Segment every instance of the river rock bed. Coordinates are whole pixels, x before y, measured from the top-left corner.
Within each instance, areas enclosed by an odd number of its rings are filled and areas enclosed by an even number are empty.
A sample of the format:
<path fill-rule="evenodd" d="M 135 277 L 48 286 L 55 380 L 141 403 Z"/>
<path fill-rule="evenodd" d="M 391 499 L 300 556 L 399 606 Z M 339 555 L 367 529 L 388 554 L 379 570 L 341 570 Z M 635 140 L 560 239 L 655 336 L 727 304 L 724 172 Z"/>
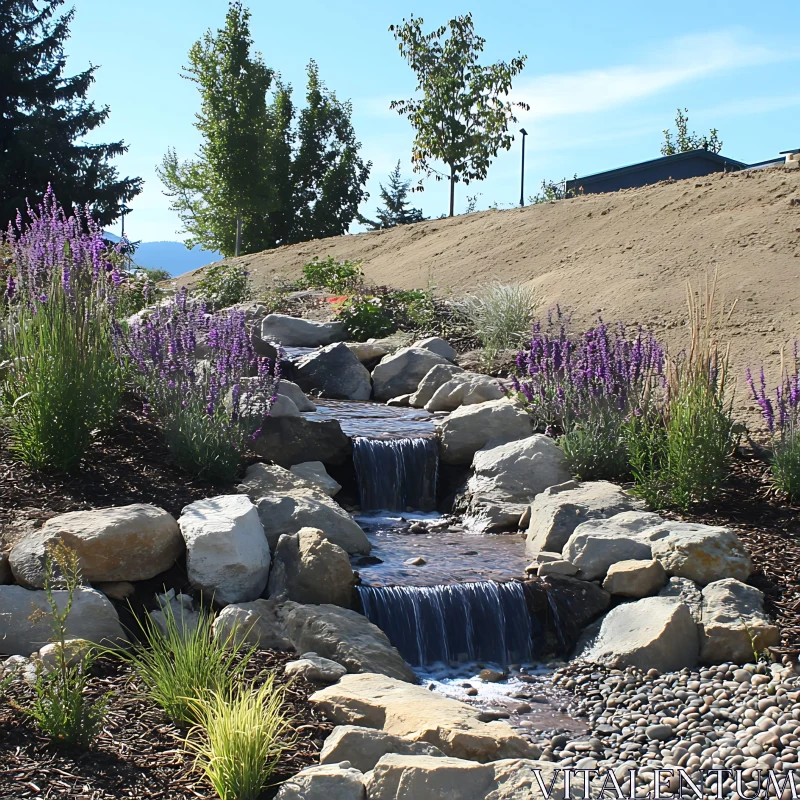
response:
<path fill-rule="evenodd" d="M 767 780 L 766 771 L 782 772 L 797 768 L 800 741 L 800 678 L 793 665 L 757 663 L 739 666 L 727 664 L 702 669 L 660 674 L 656 671 L 606 669 L 593 664 L 573 663 L 555 672 L 554 684 L 575 694 L 568 711 L 576 717 L 586 719 L 591 730 L 588 736 L 574 738 L 564 734 L 555 735 L 544 749 L 541 758 L 554 761 L 563 768 L 614 770 L 622 786 L 630 768 L 685 767 L 689 774 L 721 767 L 741 770 L 743 787 L 752 792 Z M 723 784 L 726 794 L 735 790 L 734 776 L 727 776 Z M 713 774 L 705 777 L 707 789 L 716 785 Z"/>

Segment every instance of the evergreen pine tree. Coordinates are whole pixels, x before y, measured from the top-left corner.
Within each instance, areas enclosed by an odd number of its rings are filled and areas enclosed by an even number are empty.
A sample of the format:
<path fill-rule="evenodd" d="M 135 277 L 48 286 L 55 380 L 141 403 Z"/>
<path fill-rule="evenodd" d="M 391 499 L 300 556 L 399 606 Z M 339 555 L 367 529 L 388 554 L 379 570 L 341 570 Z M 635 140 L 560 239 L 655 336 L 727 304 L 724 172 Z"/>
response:
<path fill-rule="evenodd" d="M 421 210 L 416 208 L 409 208 L 409 202 L 407 198 L 411 181 L 403 180 L 400 168 L 400 160 L 390 174 L 388 189 L 380 183 L 380 195 L 384 205 L 376 211 L 378 221 L 373 221 L 362 218 L 362 221 L 374 230 L 386 228 L 423 221 L 424 217 Z"/>
<path fill-rule="evenodd" d="M 24 210 L 26 201 L 37 204 L 51 182 L 60 202 L 67 210 L 73 204 L 89 204 L 100 224 L 107 225 L 120 216 L 120 205 L 142 192 L 141 178 L 121 178 L 108 160 L 128 150 L 122 141 L 109 144 L 86 144 L 81 140 L 105 121 L 109 114 L 108 105 L 98 108 L 85 97 L 94 80 L 95 66 L 73 76 L 65 76 L 66 61 L 63 50 L 75 9 L 60 16 L 56 13 L 63 0 L 0 0 L 0 228 L 16 216 L 17 209 Z"/>

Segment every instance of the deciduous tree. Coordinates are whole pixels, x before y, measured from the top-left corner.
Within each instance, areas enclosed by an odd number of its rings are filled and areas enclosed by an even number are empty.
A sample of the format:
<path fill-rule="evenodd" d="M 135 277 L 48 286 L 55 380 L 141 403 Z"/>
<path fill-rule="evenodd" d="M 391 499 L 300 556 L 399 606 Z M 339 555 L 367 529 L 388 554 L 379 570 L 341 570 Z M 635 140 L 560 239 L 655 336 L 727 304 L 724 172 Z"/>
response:
<path fill-rule="evenodd" d="M 676 133 L 674 139 L 671 130 L 667 129 L 663 130 L 664 138 L 660 153 L 665 156 L 697 149 L 705 149 L 715 153 L 720 153 L 723 144 L 719 137 L 718 130 L 714 128 L 710 129 L 708 136 L 698 136 L 695 132 L 688 133 L 688 108 L 682 110 L 678 107 L 675 120 L 676 126 Z"/>

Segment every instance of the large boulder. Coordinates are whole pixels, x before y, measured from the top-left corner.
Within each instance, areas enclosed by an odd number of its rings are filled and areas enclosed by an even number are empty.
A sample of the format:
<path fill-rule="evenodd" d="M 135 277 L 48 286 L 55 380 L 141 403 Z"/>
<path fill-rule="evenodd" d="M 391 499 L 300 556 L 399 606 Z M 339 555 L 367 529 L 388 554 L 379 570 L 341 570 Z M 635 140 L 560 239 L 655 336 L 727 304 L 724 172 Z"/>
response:
<path fill-rule="evenodd" d="M 309 653 L 296 660 L 287 662 L 284 668 L 284 674 L 291 676 L 300 676 L 306 680 L 326 684 L 336 683 L 347 673 L 347 669 L 336 662 L 321 657 L 313 653 Z"/>
<path fill-rule="evenodd" d="M 727 528 L 686 522 L 666 522 L 654 534 L 652 549 L 653 557 L 660 561 L 668 575 L 687 578 L 701 585 L 727 578 L 734 578 L 745 582 L 752 571 L 752 564 L 746 549 L 733 531 Z"/>
<path fill-rule="evenodd" d="M 20 586 L 0 586 L 0 654 L 29 656 L 51 641 L 53 634 L 51 608 L 45 591 L 27 589 Z M 75 589 L 71 608 L 66 621 L 67 639 L 82 639 L 99 644 L 114 645 L 126 638 L 121 627 L 117 613 L 110 601 L 101 592 L 81 586 Z M 57 609 L 64 611 L 68 601 L 68 591 L 55 589 L 52 593 Z"/>
<path fill-rule="evenodd" d="M 700 625 L 702 618 L 702 595 L 700 587 L 692 581 L 686 578 L 676 577 L 671 577 L 657 595 L 661 597 L 670 597 L 677 598 L 682 602 L 687 605 L 696 623 Z"/>
<path fill-rule="evenodd" d="M 254 503 L 264 496 L 289 492 L 307 490 L 313 492 L 318 492 L 320 497 L 328 496 L 320 486 L 298 472 L 273 464 L 258 462 L 247 467 L 242 483 L 236 487 L 237 491 L 248 496 Z"/>
<path fill-rule="evenodd" d="M 348 607 L 352 606 L 355 578 L 347 552 L 327 539 L 321 531 L 313 528 L 302 528 L 294 535 L 280 535 L 275 552 L 267 588 L 269 597 L 283 597 L 299 603 L 322 604 L 326 603 Z"/>
<path fill-rule="evenodd" d="M 416 390 L 409 398 L 408 405 L 417 408 L 423 408 L 433 396 L 438 388 L 449 381 L 452 376 L 465 371 L 462 368 L 454 364 L 445 363 L 436 365 L 427 372 L 418 385 Z"/>
<path fill-rule="evenodd" d="M 655 669 L 661 672 L 675 671 L 696 666 L 699 653 L 699 640 L 697 626 L 688 607 L 677 599 L 662 597 L 651 597 L 618 605 L 604 617 L 597 639 L 579 654 L 580 658 L 617 668 L 636 667 L 643 670 Z"/>
<path fill-rule="evenodd" d="M 645 503 L 632 497 L 612 483 L 604 481 L 579 483 L 570 481 L 551 487 L 538 494 L 531 505 L 530 519 L 527 535 L 526 550 L 533 558 L 541 551 L 561 552 L 576 527 L 587 520 L 606 518 L 625 511 L 645 510 Z"/>
<path fill-rule="evenodd" d="M 436 746 L 423 742 L 415 742 L 383 731 L 361 726 L 341 725 L 336 727 L 325 741 L 319 759 L 321 764 L 335 764 L 348 760 L 353 767 L 365 773 L 372 769 L 384 755 L 391 754 L 422 756 L 440 758 L 445 756 Z"/>
<path fill-rule="evenodd" d="M 427 349 L 410 347 L 401 349 L 392 355 L 385 356 L 372 372 L 373 390 L 375 400 L 385 401 L 403 394 L 410 394 L 416 391 L 420 382 L 431 369 L 438 364 L 450 364 L 447 359 Z"/>
<path fill-rule="evenodd" d="M 310 461 L 320 461 L 325 464 L 345 464 L 352 454 L 352 441 L 344 434 L 338 420 L 309 420 L 303 417 L 284 416 L 276 418 L 268 418 L 263 421 L 260 434 L 251 445 L 254 452 L 260 456 L 287 468 L 294 464 Z"/>
<path fill-rule="evenodd" d="M 269 546 L 255 506 L 245 495 L 222 495 L 213 498 L 195 502 L 185 507 L 179 520 L 180 529 L 186 544 L 188 577 L 192 586 L 203 591 L 207 598 L 213 598 L 220 605 L 257 599 L 266 587 L 270 564 Z"/>
<path fill-rule="evenodd" d="M 363 774 L 355 768 L 330 764 L 305 768 L 284 783 L 276 796 L 276 800 L 366 800 L 367 797 Z"/>
<path fill-rule="evenodd" d="M 526 438 L 532 435 L 531 421 L 526 411 L 508 399 L 494 401 L 460 407 L 443 420 L 436 422 L 439 439 L 439 447 L 440 459 L 446 464 L 469 464 L 477 451 L 487 446 L 490 442 L 495 445 Z"/>
<path fill-rule="evenodd" d="M 733 578 L 729 578 L 710 583 L 703 588 L 700 629 L 700 660 L 707 664 L 731 663 L 741 664 L 756 660 L 757 656 L 767 648 L 780 644 L 780 629 L 770 621 L 763 609 L 763 594 L 757 589 Z"/>
<path fill-rule="evenodd" d="M 610 565 L 602 587 L 612 595 L 636 598 L 646 597 L 655 594 L 664 587 L 667 579 L 663 568 L 657 560 L 624 560 Z"/>
<path fill-rule="evenodd" d="M 79 556 L 82 578 L 90 582 L 137 581 L 150 579 L 170 568 L 183 551 L 183 542 L 177 522 L 169 513 L 152 505 L 136 504 L 125 506 L 62 514 L 50 519 L 36 532 L 19 540 L 11 550 L 10 565 L 16 579 L 21 584 L 37 588 L 43 588 L 45 557 L 48 545 L 60 539 Z"/>
<path fill-rule="evenodd" d="M 292 465 L 290 472 L 299 477 L 318 487 L 326 494 L 333 498 L 342 488 L 340 484 L 328 474 L 323 463 L 319 461 L 313 461 L 300 464 Z"/>
<path fill-rule="evenodd" d="M 360 362 L 366 365 L 375 364 L 382 358 L 388 354 L 389 350 L 381 345 L 370 342 L 347 342 L 347 346 Z"/>
<path fill-rule="evenodd" d="M 457 354 L 450 344 L 440 337 L 433 336 L 420 340 L 414 342 L 411 346 L 418 349 L 426 349 L 450 361 L 454 361 L 457 356 Z"/>
<path fill-rule="evenodd" d="M 336 685 L 324 688 L 310 697 L 310 701 L 320 708 L 327 716 L 339 725 L 356 725 L 379 729 L 397 736 L 434 745 L 446 755 L 473 761 L 488 762 L 501 758 L 537 758 L 540 750 L 514 731 L 507 723 L 496 721 L 486 723 L 480 720 L 481 709 L 430 691 L 424 687 L 376 674 L 347 675 Z"/>
<path fill-rule="evenodd" d="M 364 672 L 379 673 L 401 681 L 415 681 L 415 675 L 382 631 L 359 613 L 333 605 L 301 605 L 291 601 L 257 600 L 251 603 L 231 605 L 221 611 L 214 623 L 214 631 L 217 636 L 227 637 L 234 632 L 248 643 L 262 649 L 289 649 L 302 654 L 311 652 L 340 664 L 352 673 Z"/>
<path fill-rule="evenodd" d="M 344 343 L 337 343 L 312 352 L 295 362 L 294 374 L 297 383 L 305 392 L 318 391 L 325 397 L 346 400 L 369 400 L 372 391 L 370 373 Z"/>
<path fill-rule="evenodd" d="M 285 379 L 280 379 L 277 385 L 277 395 L 286 397 L 291 400 L 300 412 L 312 412 L 316 411 L 316 406 L 296 383 Z"/>
<path fill-rule="evenodd" d="M 352 555 L 358 554 L 367 555 L 371 550 L 371 544 L 363 530 L 348 513 L 318 489 L 307 490 L 303 489 L 268 495 L 258 500 L 258 512 L 269 546 L 274 550 L 281 535 L 293 535 L 303 528 L 315 528 L 321 530 L 325 538 L 337 545 Z"/>
<path fill-rule="evenodd" d="M 552 438 L 539 434 L 534 434 L 524 438 L 494 446 L 490 444 L 475 453 L 472 462 L 472 474 L 467 483 L 467 491 L 473 495 L 490 498 L 505 502 L 527 504 L 548 487 L 563 483 L 570 478 L 563 451 Z"/>
<path fill-rule="evenodd" d="M 318 322 L 280 314 L 269 314 L 262 320 L 260 330 L 260 340 L 276 342 L 286 347 L 319 347 L 343 341 L 347 338 L 347 332 L 344 324 L 339 322 Z"/>
<path fill-rule="evenodd" d="M 594 580 L 603 578 L 612 564 L 620 561 L 633 560 L 652 560 L 651 541 L 653 532 L 662 521 L 658 515 L 650 513 L 630 511 L 617 514 L 607 519 L 597 519 L 589 520 L 577 526 L 562 550 L 563 557 L 578 568 L 580 577 L 586 580 Z"/>
<path fill-rule="evenodd" d="M 454 375 L 435 391 L 424 407 L 428 412 L 447 411 L 452 411 L 463 405 L 471 405 L 501 399 L 505 396 L 496 379 L 479 373 L 462 372 Z"/>

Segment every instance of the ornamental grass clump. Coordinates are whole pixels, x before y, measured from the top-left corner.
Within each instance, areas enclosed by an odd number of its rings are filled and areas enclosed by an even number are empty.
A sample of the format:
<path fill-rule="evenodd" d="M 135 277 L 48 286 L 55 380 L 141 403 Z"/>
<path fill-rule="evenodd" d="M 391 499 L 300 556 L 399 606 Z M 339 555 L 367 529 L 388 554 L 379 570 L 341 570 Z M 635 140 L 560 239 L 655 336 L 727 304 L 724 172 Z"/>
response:
<path fill-rule="evenodd" d="M 511 378 L 512 388 L 528 409 L 538 430 L 557 436 L 572 473 L 584 480 L 625 476 L 629 472 L 626 434 L 626 421 L 646 403 L 664 380 L 664 350 L 651 333 L 640 328 L 631 333 L 623 324 L 610 326 L 602 321 L 579 336 L 570 336 L 568 319 L 557 308 L 545 324 L 535 323 L 530 345 L 516 356 L 517 375 Z"/>
<path fill-rule="evenodd" d="M 285 688 L 275 686 L 275 676 L 271 673 L 263 676 L 264 681 L 259 688 L 240 686 L 210 693 L 193 702 L 199 721 L 187 738 L 187 748 L 197 756 L 196 764 L 222 800 L 256 800 L 261 796 L 270 776 L 284 751 L 290 743 L 289 727 L 291 721 L 284 710 Z"/>
<path fill-rule="evenodd" d="M 8 230 L 6 241 L 11 263 L 4 288 L 6 311 L 0 324 L 0 411 L 11 433 L 11 448 L 16 456 L 33 468 L 68 472 L 76 468 L 97 432 L 110 428 L 119 407 L 123 385 L 123 371 L 115 353 L 111 324 L 118 288 L 124 278 L 112 262 L 100 228 L 86 210 L 77 209 L 68 218 L 50 188 L 38 209 L 27 208 L 27 225 L 20 214 Z"/>
<path fill-rule="evenodd" d="M 733 390 L 729 380 L 727 347 L 724 351 L 718 341 L 720 332 L 734 308 L 725 313 L 724 305 L 717 302 L 715 280 L 706 286 L 703 299 L 699 302 L 691 287 L 686 286 L 691 335 L 688 347 L 669 360 L 664 397 L 658 402 L 643 406 L 639 413 L 630 418 L 627 435 L 631 469 L 635 485 L 634 491 L 656 509 L 674 507 L 685 511 L 694 503 L 711 500 L 730 473 L 730 463 L 736 444 L 735 428 L 732 417 Z"/>
<path fill-rule="evenodd" d="M 774 393 L 774 402 L 768 395 L 763 366 L 760 371 L 759 382 L 757 387 L 749 369 L 747 373 L 747 379 L 753 398 L 759 406 L 769 432 L 772 448 L 772 454 L 770 467 L 773 488 L 794 502 L 800 501 L 800 356 L 798 352 L 798 342 L 794 342 L 792 368 L 788 368 L 782 358 L 781 373 L 781 380 Z"/>
<path fill-rule="evenodd" d="M 139 387 L 146 397 L 148 409 L 154 411 L 164 431 L 167 444 L 177 465 L 185 470 L 211 480 L 229 482 L 237 477 L 248 441 L 256 437 L 274 399 L 278 378 L 278 363 L 255 355 L 243 311 L 229 310 L 209 314 L 203 301 L 190 299 L 184 290 L 164 304 L 158 306 L 144 319 L 133 322 L 127 331 L 117 328 L 118 343 L 135 370 Z"/>

